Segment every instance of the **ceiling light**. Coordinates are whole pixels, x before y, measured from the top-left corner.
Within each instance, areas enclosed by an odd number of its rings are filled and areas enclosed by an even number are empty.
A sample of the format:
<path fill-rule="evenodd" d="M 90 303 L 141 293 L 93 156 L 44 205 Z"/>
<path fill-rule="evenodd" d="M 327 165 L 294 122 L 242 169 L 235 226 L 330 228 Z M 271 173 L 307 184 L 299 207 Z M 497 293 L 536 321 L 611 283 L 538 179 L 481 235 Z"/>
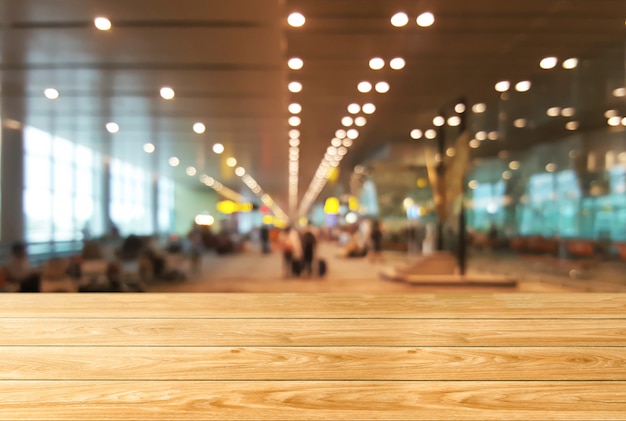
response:
<path fill-rule="evenodd" d="M 382 81 L 375 84 L 375 90 L 379 93 L 386 93 L 389 91 L 390 87 L 390 85 L 386 82 Z"/>
<path fill-rule="evenodd" d="M 356 114 L 360 112 L 361 110 L 361 108 L 359 104 L 353 103 L 347 107 L 348 112 L 352 114 Z"/>
<path fill-rule="evenodd" d="M 110 30 L 112 26 L 111 22 L 108 18 L 102 17 L 98 17 L 94 19 L 94 24 L 96 28 L 102 31 L 106 31 Z"/>
<path fill-rule="evenodd" d="M 345 156 L 347 154 L 348 150 L 346 147 L 342 146 L 338 148 L 337 153 L 340 156 Z"/>
<path fill-rule="evenodd" d="M 434 24 L 435 20 L 435 18 L 433 14 L 429 12 L 424 12 L 417 17 L 416 21 L 418 26 L 423 27 L 428 27 Z"/>
<path fill-rule="evenodd" d="M 117 123 L 113 122 L 110 122 L 106 124 L 106 130 L 110 133 L 118 133 L 120 129 L 119 125 Z"/>
<path fill-rule="evenodd" d="M 470 148 L 476 149 L 477 148 L 480 146 L 480 141 L 479 141 L 476 139 L 471 139 L 469 143 Z"/>
<path fill-rule="evenodd" d="M 487 139 L 487 133 L 484 131 L 478 131 L 475 136 L 479 141 L 483 141 Z"/>
<path fill-rule="evenodd" d="M 187 175 L 190 176 L 194 176 L 197 172 L 195 168 L 193 167 L 187 167 L 186 172 Z"/>
<path fill-rule="evenodd" d="M 212 149 L 214 153 L 219 154 L 223 153 L 225 148 L 224 147 L 221 143 L 215 143 L 212 148 Z"/>
<path fill-rule="evenodd" d="M 235 169 L 235 173 L 236 175 L 241 177 L 245 175 L 245 169 L 242 167 L 238 167 Z"/>
<path fill-rule="evenodd" d="M 444 125 L 445 123 L 445 118 L 441 116 L 437 116 L 433 118 L 433 125 L 437 127 L 440 127 Z"/>
<path fill-rule="evenodd" d="M 510 82 L 508 81 L 501 81 L 495 84 L 495 90 L 498 92 L 505 92 L 509 90 L 510 86 Z"/>
<path fill-rule="evenodd" d="M 144 144 L 143 148 L 146 153 L 152 153 L 155 151 L 155 147 L 154 145 L 150 143 L 145 143 L 147 144 Z"/>
<path fill-rule="evenodd" d="M 394 70 L 400 70 L 404 68 L 406 64 L 405 60 L 403 58 L 399 57 L 395 58 L 393 58 L 390 62 L 390 68 L 392 68 Z"/>
<path fill-rule="evenodd" d="M 331 140 L 331 145 L 335 147 L 338 147 L 342 145 L 342 140 L 336 137 Z"/>
<path fill-rule="evenodd" d="M 516 128 L 522 128 L 526 127 L 527 124 L 527 120 L 523 118 L 519 118 L 514 121 L 514 123 L 513 123 Z"/>
<path fill-rule="evenodd" d="M 385 64 L 385 62 L 382 58 L 378 57 L 376 57 L 369 60 L 369 67 L 373 70 L 379 70 L 383 68 Z"/>
<path fill-rule="evenodd" d="M 402 27 L 407 25 L 409 20 L 408 15 L 403 12 L 399 12 L 397 13 L 391 17 L 391 24 L 395 27 Z"/>
<path fill-rule="evenodd" d="M 561 111 L 560 107 L 552 107 L 548 109 L 547 108 L 546 114 L 551 117 L 556 117 L 560 115 Z"/>
<path fill-rule="evenodd" d="M 288 63 L 288 67 L 293 70 L 299 70 L 303 68 L 303 60 L 299 58 L 294 57 L 294 58 L 289 59 Z"/>
<path fill-rule="evenodd" d="M 301 83 L 299 82 L 297 82 L 293 81 L 295 82 L 290 82 L 288 86 L 288 90 L 293 93 L 296 93 L 301 92 L 303 87 Z"/>
<path fill-rule="evenodd" d="M 521 92 L 526 92 L 530 90 L 531 86 L 531 82 L 529 81 L 521 81 L 517 83 L 515 87 L 516 91 Z"/>
<path fill-rule="evenodd" d="M 578 65 L 578 59 L 576 58 L 570 58 L 566 60 L 565 60 L 562 65 L 563 68 L 568 70 L 575 69 Z"/>
<path fill-rule="evenodd" d="M 370 92 L 372 88 L 372 84 L 371 83 L 366 81 L 361 81 L 357 86 L 358 91 L 362 93 L 366 93 Z"/>
<path fill-rule="evenodd" d="M 554 172 L 556 169 L 556 164 L 552 163 L 548 163 L 545 167 L 546 171 L 550 172 Z"/>
<path fill-rule="evenodd" d="M 428 131 L 427 129 L 424 135 L 427 139 L 431 139 L 431 140 L 436 138 L 436 130 L 432 129 L 429 129 Z"/>
<path fill-rule="evenodd" d="M 299 104 L 297 103 L 293 103 L 289 105 L 288 109 L 290 113 L 295 114 L 299 114 L 302 110 L 302 106 Z"/>
<path fill-rule="evenodd" d="M 289 125 L 293 127 L 297 127 L 301 124 L 301 120 L 300 118 L 296 116 L 293 116 L 288 119 L 288 121 Z"/>
<path fill-rule="evenodd" d="M 461 114 L 465 112 L 466 110 L 466 105 L 463 103 L 459 103 L 455 105 L 454 110 L 456 113 Z"/>
<path fill-rule="evenodd" d="M 497 131 L 492 131 L 487 134 L 487 138 L 490 140 L 496 140 L 500 137 L 499 136 Z"/>
<path fill-rule="evenodd" d="M 626 88 L 622 87 L 618 88 L 613 91 L 613 96 L 618 97 L 622 97 L 626 96 Z"/>
<path fill-rule="evenodd" d="M 608 118 L 606 119 L 619 115 L 618 110 L 614 109 L 610 109 L 612 110 L 607 110 L 604 114 L 605 118 Z"/>
<path fill-rule="evenodd" d="M 422 131 L 418 129 L 415 129 L 410 132 L 410 136 L 411 138 L 416 140 L 421 139 L 423 135 Z"/>
<path fill-rule="evenodd" d="M 56 89 L 52 88 L 49 88 L 44 90 L 44 94 L 47 99 L 54 100 L 58 98 L 59 97 L 59 93 Z"/>
<path fill-rule="evenodd" d="M 544 57 L 540 62 L 540 67 L 547 70 L 555 67 L 558 61 L 559 60 L 555 57 Z"/>
<path fill-rule="evenodd" d="M 367 121 L 367 120 L 365 117 L 361 116 L 354 118 L 354 124 L 359 127 L 362 127 L 366 125 Z"/>
<path fill-rule="evenodd" d="M 619 116 L 612 116 L 614 117 L 610 117 L 607 122 L 609 126 L 615 127 L 620 125 L 622 120 L 623 119 Z"/>
<path fill-rule="evenodd" d="M 226 165 L 231 168 L 236 166 L 237 164 L 237 160 L 233 157 L 229 157 L 226 161 Z"/>
<path fill-rule="evenodd" d="M 341 129 L 340 129 L 335 132 L 335 137 L 341 139 L 345 138 L 347 134 L 345 130 Z"/>
<path fill-rule="evenodd" d="M 446 150 L 446 155 L 450 157 L 451 157 L 455 156 L 456 152 L 455 148 L 454 148 L 451 147 Z"/>
<path fill-rule="evenodd" d="M 296 129 L 291 129 L 289 132 L 289 137 L 292 139 L 301 137 L 300 136 L 300 131 Z"/>
<path fill-rule="evenodd" d="M 341 122 L 343 126 L 348 127 L 352 125 L 353 125 L 354 121 L 352 118 L 352 117 L 347 116 L 342 118 Z"/>
<path fill-rule="evenodd" d="M 506 180 L 507 180 L 511 179 L 512 175 L 513 174 L 509 171 L 504 171 L 502 174 L 502 178 Z"/>
<path fill-rule="evenodd" d="M 358 138 L 359 134 L 358 130 L 354 129 L 351 129 L 347 131 L 346 137 L 350 139 L 354 140 Z"/>
<path fill-rule="evenodd" d="M 447 122 L 448 126 L 455 127 L 459 126 L 461 122 L 461 118 L 458 116 L 452 116 L 448 118 Z"/>
<path fill-rule="evenodd" d="M 520 168 L 520 162 L 518 161 L 511 161 L 509 164 L 509 168 L 513 170 L 516 170 Z"/>
<path fill-rule="evenodd" d="M 168 161 L 169 165 L 173 167 L 175 167 L 179 165 L 180 164 L 180 160 L 176 157 L 170 157 Z"/>
<path fill-rule="evenodd" d="M 353 140 L 348 138 L 344 138 L 346 139 L 343 139 L 342 144 L 344 147 L 348 148 L 353 145 Z"/>
<path fill-rule="evenodd" d="M 162 87 L 160 90 L 160 94 L 163 99 L 170 100 L 174 98 L 175 94 L 174 90 L 170 87 Z"/>
<path fill-rule="evenodd" d="M 472 181 L 469 181 L 468 186 L 470 189 L 474 189 L 478 187 L 478 181 L 474 180 L 470 180 Z"/>
<path fill-rule="evenodd" d="M 199 122 L 198 122 L 193 125 L 193 131 L 198 134 L 202 134 L 206 131 L 206 127 L 203 123 Z"/>
<path fill-rule="evenodd" d="M 373 114 L 376 110 L 376 108 L 374 104 L 370 103 L 367 103 L 363 105 L 362 109 L 363 113 L 368 114 Z"/>
<path fill-rule="evenodd" d="M 623 119 L 622 117 L 621 124 L 622 126 L 626 126 L 626 117 L 624 117 Z"/>
<path fill-rule="evenodd" d="M 565 117 L 570 117 L 574 115 L 575 113 L 575 108 L 571 107 L 566 107 L 561 110 L 561 115 Z"/>
<path fill-rule="evenodd" d="M 300 145 L 300 140 L 297 138 L 293 138 L 289 140 L 289 145 L 293 147 L 296 147 Z"/>
<path fill-rule="evenodd" d="M 477 114 L 484 113 L 486 110 L 486 104 L 482 103 L 477 103 L 472 106 L 472 111 Z"/>
<path fill-rule="evenodd" d="M 296 12 L 292 13 L 288 16 L 288 24 L 293 27 L 301 27 L 305 24 L 306 20 L 304 16 L 300 13 Z"/>
<path fill-rule="evenodd" d="M 566 122 L 565 128 L 570 131 L 574 131 L 578 129 L 579 127 L 579 122 L 577 121 L 571 121 L 567 123 Z"/>

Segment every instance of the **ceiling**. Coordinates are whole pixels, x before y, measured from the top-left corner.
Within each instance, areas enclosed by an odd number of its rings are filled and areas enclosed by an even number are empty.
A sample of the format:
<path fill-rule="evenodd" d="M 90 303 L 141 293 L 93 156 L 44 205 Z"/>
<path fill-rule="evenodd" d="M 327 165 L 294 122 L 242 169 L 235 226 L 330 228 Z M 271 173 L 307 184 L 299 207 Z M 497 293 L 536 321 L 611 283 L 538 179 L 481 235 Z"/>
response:
<path fill-rule="evenodd" d="M 493 85 L 500 80 L 540 80 L 547 77 L 538 65 L 541 57 L 575 58 L 598 57 L 606 65 L 581 67 L 564 82 L 554 76 L 542 85 L 555 87 L 541 93 L 544 97 L 557 96 L 559 83 L 568 94 L 573 85 L 596 94 L 582 97 L 599 102 L 581 107 L 590 110 L 580 123 L 603 126 L 602 113 L 594 115 L 611 97 L 612 84 L 624 85 L 624 46 L 626 2 L 619 0 L 530 0 L 518 1 L 486 0 L 85 0 L 5 0 L 0 3 L 2 99 L 3 116 L 100 149 L 104 154 L 131 160 L 160 173 L 171 174 L 179 181 L 202 187 L 197 176 L 208 174 L 236 191 L 251 193 L 224 160 L 232 156 L 284 210 L 288 211 L 289 103 L 301 103 L 298 198 L 302 198 L 350 104 L 371 102 L 377 106 L 339 166 L 343 175 L 375 155 L 382 145 L 416 145 L 409 135 L 411 129 L 429 130 L 434 116 L 463 96 L 470 105 L 478 102 L 493 103 L 501 100 Z M 401 70 L 371 70 L 367 64 L 372 57 L 404 58 L 407 66 Z M 390 83 L 389 93 L 358 93 L 357 84 L 362 80 Z M 425 10 L 435 14 L 434 26 L 420 29 L 414 19 Z M 291 28 L 286 17 L 296 10 L 307 18 L 303 28 Z M 403 10 L 410 18 L 408 26 L 397 28 L 390 24 L 391 16 Z M 105 32 L 95 29 L 93 19 L 104 15 L 112 21 L 112 30 Z M 159 89 L 164 86 L 172 87 L 177 95 L 170 102 L 160 98 Z M 305 62 L 302 70 L 290 70 L 286 64 L 290 57 L 299 57 Z M 43 90 L 53 87 L 61 94 L 54 102 L 43 97 Z M 120 133 L 108 134 L 104 125 L 112 120 L 120 125 Z M 289 93 L 288 82 L 299 81 L 304 87 L 301 93 Z M 194 122 L 204 122 L 207 132 L 198 135 L 191 130 Z M 222 155 L 213 154 L 212 145 L 219 142 L 226 148 Z M 150 142 L 156 146 L 154 154 L 143 153 L 143 144 Z M 167 164 L 170 157 L 179 157 L 181 164 L 174 169 Z M 189 165 L 198 169 L 194 178 L 184 174 Z M 563 74 L 564 69 L 554 69 L 552 75 Z"/>

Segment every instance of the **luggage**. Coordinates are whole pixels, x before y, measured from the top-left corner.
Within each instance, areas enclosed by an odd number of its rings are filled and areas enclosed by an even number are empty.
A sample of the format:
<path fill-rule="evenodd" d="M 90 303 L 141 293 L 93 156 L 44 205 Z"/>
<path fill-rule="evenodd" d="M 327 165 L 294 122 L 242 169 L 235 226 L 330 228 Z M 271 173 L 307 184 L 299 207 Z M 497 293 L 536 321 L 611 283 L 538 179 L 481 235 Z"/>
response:
<path fill-rule="evenodd" d="M 326 275 L 327 271 L 327 264 L 326 260 L 322 259 L 318 259 L 318 276 L 322 277 Z"/>

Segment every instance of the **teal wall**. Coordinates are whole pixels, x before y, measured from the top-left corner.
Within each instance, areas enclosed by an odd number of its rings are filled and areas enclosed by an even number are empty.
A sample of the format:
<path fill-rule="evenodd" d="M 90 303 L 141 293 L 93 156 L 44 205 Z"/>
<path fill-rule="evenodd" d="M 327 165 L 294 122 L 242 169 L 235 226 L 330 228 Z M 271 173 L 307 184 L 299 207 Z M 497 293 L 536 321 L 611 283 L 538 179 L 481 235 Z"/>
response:
<path fill-rule="evenodd" d="M 177 184 L 175 190 L 174 230 L 178 234 L 182 236 L 186 235 L 189 231 L 196 215 L 203 213 L 208 213 L 215 217 L 216 221 L 215 229 L 219 232 L 219 223 L 216 210 L 216 204 L 219 198 L 215 191 L 206 187 L 202 188 L 192 188 Z"/>

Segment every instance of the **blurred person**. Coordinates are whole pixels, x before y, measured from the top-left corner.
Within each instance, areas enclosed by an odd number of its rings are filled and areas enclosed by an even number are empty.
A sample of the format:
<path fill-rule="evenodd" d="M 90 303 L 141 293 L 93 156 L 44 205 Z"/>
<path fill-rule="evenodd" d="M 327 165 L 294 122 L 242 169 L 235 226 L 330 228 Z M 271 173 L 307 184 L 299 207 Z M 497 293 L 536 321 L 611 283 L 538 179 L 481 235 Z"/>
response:
<path fill-rule="evenodd" d="M 11 255 L 6 267 L 7 272 L 10 283 L 14 284 L 16 290 L 20 292 L 40 292 L 41 280 L 40 273 L 31 266 L 28 258 L 26 244 L 19 242 L 13 244 L 11 248 Z"/>
<path fill-rule="evenodd" d="M 380 262 L 384 262 L 384 259 L 382 255 L 382 240 L 383 234 L 381 225 L 379 220 L 373 220 L 371 226 L 370 237 L 371 249 L 369 255 L 370 261 L 371 263 Z"/>
<path fill-rule="evenodd" d="M 294 276 L 299 276 L 303 256 L 301 239 L 297 230 L 291 226 L 287 226 L 281 234 L 279 240 L 283 255 L 283 271 L 284 277 L 288 278 Z"/>
<path fill-rule="evenodd" d="M 309 224 L 304 230 L 302 234 L 302 246 L 303 256 L 302 260 L 303 264 L 302 271 L 306 273 L 310 277 L 313 273 L 313 265 L 315 258 L 317 246 L 317 237 L 313 230 L 313 227 Z"/>

